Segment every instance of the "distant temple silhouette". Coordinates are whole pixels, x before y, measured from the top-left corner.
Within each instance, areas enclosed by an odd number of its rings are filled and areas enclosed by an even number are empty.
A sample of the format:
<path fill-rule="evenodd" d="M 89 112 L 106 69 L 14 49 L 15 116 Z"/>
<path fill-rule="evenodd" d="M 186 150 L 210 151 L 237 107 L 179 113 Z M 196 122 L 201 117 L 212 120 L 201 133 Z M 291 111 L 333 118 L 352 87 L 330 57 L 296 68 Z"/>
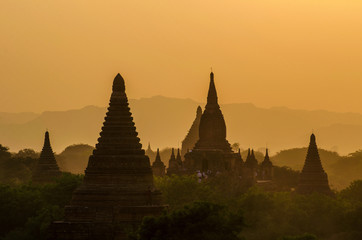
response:
<path fill-rule="evenodd" d="M 319 156 L 318 149 L 316 143 L 316 138 L 313 133 L 310 138 L 310 142 L 304 166 L 302 171 L 300 177 L 299 183 L 297 188 L 297 192 L 303 194 L 307 194 L 315 192 L 331 195 L 333 194 L 329 186 L 328 177 L 322 166 L 322 164 Z"/>
<path fill-rule="evenodd" d="M 202 110 L 200 106 L 198 106 L 197 109 L 196 113 L 196 117 L 193 122 L 189 131 L 185 138 L 182 142 L 181 155 L 183 161 L 183 156 L 188 152 L 186 151 L 193 149 L 196 143 L 199 139 L 199 127 L 202 114 Z"/>
<path fill-rule="evenodd" d="M 79 240 L 92 239 L 126 239 L 125 228 L 137 226 L 146 215 L 159 215 L 164 208 L 161 202 L 161 193 L 154 189 L 152 171 L 149 159 L 142 148 L 130 110 L 125 90 L 124 80 L 119 73 L 114 79 L 108 111 L 95 149 L 89 159 L 88 165 L 86 170 L 83 184 L 74 191 L 70 205 L 65 207 L 65 221 L 57 222 L 52 225 L 52 239 L 75 239 Z"/>
<path fill-rule="evenodd" d="M 210 72 L 210 81 L 207 99 L 207 103 L 201 117 L 199 127 L 199 138 L 192 150 L 192 151 L 185 153 L 184 167 L 186 171 L 190 173 L 195 172 L 198 170 L 204 172 L 220 172 L 228 170 L 235 170 L 241 167 L 240 164 L 240 156 L 232 151 L 229 143 L 226 139 L 226 126 L 222 112 L 218 103 L 218 99 L 214 81 L 214 73 Z"/>
<path fill-rule="evenodd" d="M 161 159 L 159 151 L 159 149 L 157 149 L 156 157 L 154 163 L 153 161 L 152 167 L 153 175 L 156 176 L 164 176 L 165 174 L 165 168 L 166 168 L 164 164 Z"/>
<path fill-rule="evenodd" d="M 32 181 L 35 183 L 46 183 L 54 181 L 55 178 L 61 175 L 61 173 L 58 166 L 53 152 L 50 143 L 49 133 L 47 130 L 45 133 L 44 144 L 41 152 L 40 157 L 34 171 L 33 170 Z"/>

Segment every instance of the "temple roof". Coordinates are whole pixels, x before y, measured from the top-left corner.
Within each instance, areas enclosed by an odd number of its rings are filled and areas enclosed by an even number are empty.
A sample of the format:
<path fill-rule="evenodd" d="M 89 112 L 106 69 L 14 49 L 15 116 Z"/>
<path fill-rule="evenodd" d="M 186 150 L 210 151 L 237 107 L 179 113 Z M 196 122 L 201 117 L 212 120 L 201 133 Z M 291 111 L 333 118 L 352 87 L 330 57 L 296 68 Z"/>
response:
<path fill-rule="evenodd" d="M 40 157 L 33 173 L 33 174 L 32 178 L 34 182 L 45 182 L 50 181 L 61 173 L 58 166 L 53 152 L 51 147 L 49 133 L 50 132 L 46 131 L 45 134 L 43 147 L 41 152 Z"/>
<path fill-rule="evenodd" d="M 262 167 L 269 167 L 273 166 L 272 162 L 270 160 L 268 153 L 268 149 L 266 149 L 266 152 L 265 157 L 262 163 L 261 162 Z"/>
<path fill-rule="evenodd" d="M 176 159 L 176 162 L 181 166 L 182 165 L 182 161 L 180 153 L 180 149 L 178 148 Z"/>
<path fill-rule="evenodd" d="M 155 160 L 152 165 L 154 167 L 165 167 L 165 166 L 161 159 L 159 151 L 159 149 L 158 147 Z"/>
<path fill-rule="evenodd" d="M 210 81 L 207 99 L 207 103 L 204 111 L 201 117 L 199 129 L 199 139 L 196 144 L 194 149 L 205 150 L 221 150 L 225 152 L 232 152 L 230 145 L 226 139 L 226 126 L 224 118 L 219 106 L 217 94 L 214 79 L 214 74 L 212 71 L 210 74 Z"/>
<path fill-rule="evenodd" d="M 131 154 L 144 155 L 144 150 L 141 149 L 140 139 L 137 137 L 138 135 L 128 103 L 128 99 L 125 90 L 125 82 L 121 75 L 118 73 L 114 79 L 112 87 L 113 91 L 111 95 L 110 102 L 100 136 L 93 155 L 108 155 Z"/>
<path fill-rule="evenodd" d="M 248 155 L 246 159 L 245 164 L 244 166 L 248 168 L 256 168 L 258 167 L 258 163 L 256 158 L 255 157 L 254 150 L 252 149 L 250 154 L 250 149 L 248 149 Z"/>
<path fill-rule="evenodd" d="M 306 158 L 304 166 L 302 172 L 324 172 L 324 170 L 322 166 L 316 143 L 316 138 L 314 134 L 313 133 L 310 137 L 310 141 Z"/>

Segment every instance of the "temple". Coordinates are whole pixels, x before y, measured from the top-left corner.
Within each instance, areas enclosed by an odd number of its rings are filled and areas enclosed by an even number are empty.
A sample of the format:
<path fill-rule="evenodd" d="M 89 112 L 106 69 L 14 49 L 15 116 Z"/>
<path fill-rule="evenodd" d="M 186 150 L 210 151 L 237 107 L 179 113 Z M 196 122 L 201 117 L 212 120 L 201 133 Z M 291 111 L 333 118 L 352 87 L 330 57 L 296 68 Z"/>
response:
<path fill-rule="evenodd" d="M 156 157 L 156 153 L 151 149 L 150 141 L 148 144 L 148 146 L 145 152 L 145 155 L 149 157 L 149 159 L 154 159 Z"/>
<path fill-rule="evenodd" d="M 152 167 L 153 175 L 156 176 L 164 176 L 165 174 L 165 166 L 161 159 L 159 151 L 159 149 L 157 149 L 156 157 L 154 163 L 153 161 Z"/>
<path fill-rule="evenodd" d="M 172 148 L 172 152 L 169 160 L 169 165 L 167 171 L 167 175 L 172 176 L 170 175 L 176 174 L 174 175 L 179 175 L 180 169 L 181 166 L 179 164 L 175 156 L 174 152 L 174 148 Z"/>
<path fill-rule="evenodd" d="M 272 180 L 273 176 L 273 165 L 269 157 L 268 150 L 267 148 L 266 151 L 265 157 L 263 161 L 260 166 L 260 170 L 259 177 L 260 180 Z"/>
<path fill-rule="evenodd" d="M 258 162 L 255 156 L 253 148 L 250 152 L 250 149 L 248 149 L 248 153 L 247 157 L 245 161 L 243 174 L 244 178 L 248 180 L 253 182 L 256 181 L 258 173 L 259 167 Z"/>
<path fill-rule="evenodd" d="M 161 193 L 154 188 L 152 171 L 149 159 L 142 148 L 130 110 L 126 93 L 124 80 L 119 73 L 114 80 L 110 102 L 103 126 L 95 149 L 90 157 L 86 170 L 83 184 L 74 191 L 70 205 L 65 207 L 65 219 L 61 222 L 55 222 L 52 226 L 52 239 L 75 239 L 79 240 L 92 239 L 127 239 L 126 230 L 136 227 L 142 220 L 144 216 L 160 214 L 164 207 L 161 202 Z"/>
<path fill-rule="evenodd" d="M 34 171 L 33 170 L 32 181 L 35 183 L 46 183 L 54 181 L 55 178 L 61 175 L 61 173 L 58 166 L 53 152 L 50 144 L 49 133 L 47 130 L 45 133 L 44 144 L 41 152 L 40 157 Z"/>
<path fill-rule="evenodd" d="M 188 152 L 186 151 L 193 149 L 196 143 L 199 139 L 199 127 L 202 114 L 202 110 L 200 106 L 198 106 L 197 109 L 196 113 L 196 117 L 192 124 L 190 129 L 185 138 L 182 142 L 181 155 L 183 161 L 183 156 Z"/>
<path fill-rule="evenodd" d="M 299 183 L 297 188 L 297 192 L 303 194 L 307 194 L 315 192 L 331 195 L 333 194 L 329 186 L 328 177 L 322 166 L 318 151 L 316 143 L 316 139 L 313 133 L 310 138 L 310 142 L 305 162 L 303 169 L 300 175 Z"/>
<path fill-rule="evenodd" d="M 210 72 L 210 81 L 207 99 L 207 103 L 201 117 L 199 128 L 199 138 L 192 150 L 185 154 L 184 168 L 190 173 L 195 173 L 196 171 L 209 172 L 215 173 L 224 171 L 235 170 L 238 168 L 239 157 L 237 153 L 232 152 L 230 144 L 226 139 L 226 126 L 224 118 L 219 105 L 214 79 L 214 73 Z"/>

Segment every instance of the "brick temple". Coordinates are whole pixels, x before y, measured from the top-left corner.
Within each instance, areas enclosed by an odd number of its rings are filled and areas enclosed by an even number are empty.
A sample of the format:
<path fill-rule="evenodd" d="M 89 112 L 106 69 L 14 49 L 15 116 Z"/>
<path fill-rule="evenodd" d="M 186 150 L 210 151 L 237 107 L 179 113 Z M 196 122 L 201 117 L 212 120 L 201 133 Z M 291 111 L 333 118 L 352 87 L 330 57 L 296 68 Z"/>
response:
<path fill-rule="evenodd" d="M 297 192 L 303 194 L 307 194 L 315 192 L 331 195 L 333 194 L 329 186 L 327 173 L 323 169 L 318 150 L 316 143 L 316 138 L 313 133 L 310 138 L 310 142 L 304 166 L 302 171 L 300 177 L 299 183 L 297 188 Z"/>
<path fill-rule="evenodd" d="M 53 152 L 51 146 L 50 142 L 49 133 L 47 130 L 45 133 L 44 144 L 37 164 L 33 172 L 32 178 L 32 182 L 37 183 L 46 183 L 54 181 L 57 176 L 58 178 L 61 174 L 61 171 L 60 171 L 58 166 Z"/>
<path fill-rule="evenodd" d="M 142 148 L 129 106 L 127 96 L 125 92 L 125 81 L 119 73 L 114 79 L 108 111 L 95 149 L 90 157 L 86 170 L 83 184 L 74 191 L 70 205 L 65 207 L 65 219 L 61 222 L 55 222 L 52 226 L 52 239 L 75 239 L 79 240 L 92 239 L 100 239 L 104 240 L 113 239 L 121 240 L 127 238 L 126 230 L 137 228 L 144 216 L 153 215 L 159 215 L 164 208 L 161 202 L 161 193 L 154 188 L 152 171 L 149 159 Z"/>

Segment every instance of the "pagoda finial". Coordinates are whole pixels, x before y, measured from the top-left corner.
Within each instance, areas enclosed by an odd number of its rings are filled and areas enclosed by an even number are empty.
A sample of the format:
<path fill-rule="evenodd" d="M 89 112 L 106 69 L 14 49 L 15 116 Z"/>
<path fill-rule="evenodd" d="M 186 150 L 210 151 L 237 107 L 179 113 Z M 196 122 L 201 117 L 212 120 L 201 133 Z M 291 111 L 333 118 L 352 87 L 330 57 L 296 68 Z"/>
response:
<path fill-rule="evenodd" d="M 47 130 L 45 133 L 44 144 L 43 148 L 44 147 L 50 148 L 50 142 L 49 133 Z"/>
<path fill-rule="evenodd" d="M 316 138 L 313 132 L 310 137 L 310 142 L 314 142 L 315 143 L 316 142 Z"/>
<path fill-rule="evenodd" d="M 125 83 L 123 78 L 120 74 L 119 72 L 114 79 L 113 83 L 113 87 L 112 88 L 113 92 L 125 92 Z"/>
<path fill-rule="evenodd" d="M 214 81 L 214 74 L 212 71 L 210 74 L 210 82 L 208 94 L 207 100 L 207 104 L 217 104 L 218 102 L 217 94 Z"/>

